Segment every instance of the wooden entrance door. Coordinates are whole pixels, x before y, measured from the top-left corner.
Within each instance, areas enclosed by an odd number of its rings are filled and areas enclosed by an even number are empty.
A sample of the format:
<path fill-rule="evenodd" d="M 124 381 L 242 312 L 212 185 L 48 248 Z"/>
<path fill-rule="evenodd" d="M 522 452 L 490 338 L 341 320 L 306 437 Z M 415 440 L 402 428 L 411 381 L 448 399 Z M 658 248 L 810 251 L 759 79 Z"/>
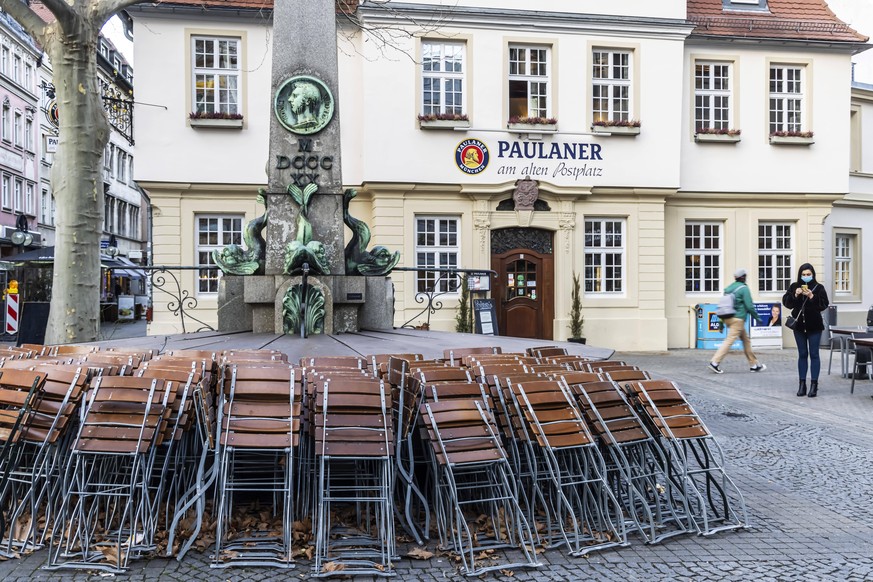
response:
<path fill-rule="evenodd" d="M 499 330 L 502 335 L 536 339 L 553 339 L 554 301 L 554 289 L 553 257 L 551 253 L 544 253 L 529 249 L 514 249 L 498 254 L 492 254 L 492 267 L 498 274 L 493 294 L 497 308 Z"/>

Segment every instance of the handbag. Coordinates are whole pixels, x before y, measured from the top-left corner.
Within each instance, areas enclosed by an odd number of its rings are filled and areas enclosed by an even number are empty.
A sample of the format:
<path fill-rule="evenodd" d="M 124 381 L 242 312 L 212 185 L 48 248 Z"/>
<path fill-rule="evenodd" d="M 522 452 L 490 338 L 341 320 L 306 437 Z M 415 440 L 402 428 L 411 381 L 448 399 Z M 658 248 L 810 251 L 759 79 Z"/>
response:
<path fill-rule="evenodd" d="M 792 316 L 788 316 L 785 320 L 785 325 L 790 329 L 795 330 L 798 324 L 798 319 Z M 805 306 L 809 298 L 807 296 L 803 302 L 800 308 L 799 313 L 799 317 L 803 316 Z M 813 293 L 818 286 L 818 285 L 812 289 Z"/>

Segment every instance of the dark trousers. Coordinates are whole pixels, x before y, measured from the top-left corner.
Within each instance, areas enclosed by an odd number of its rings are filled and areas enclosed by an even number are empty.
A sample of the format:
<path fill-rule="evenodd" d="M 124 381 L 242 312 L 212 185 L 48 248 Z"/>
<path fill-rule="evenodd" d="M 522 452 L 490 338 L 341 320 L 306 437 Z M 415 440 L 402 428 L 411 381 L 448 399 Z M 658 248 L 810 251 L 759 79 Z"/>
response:
<path fill-rule="evenodd" d="M 818 381 L 821 364 L 819 350 L 821 336 L 823 332 L 819 331 L 808 333 L 802 331 L 794 330 L 794 336 L 797 344 L 798 354 L 798 371 L 800 380 L 806 380 L 808 366 L 811 367 L 811 381 Z"/>

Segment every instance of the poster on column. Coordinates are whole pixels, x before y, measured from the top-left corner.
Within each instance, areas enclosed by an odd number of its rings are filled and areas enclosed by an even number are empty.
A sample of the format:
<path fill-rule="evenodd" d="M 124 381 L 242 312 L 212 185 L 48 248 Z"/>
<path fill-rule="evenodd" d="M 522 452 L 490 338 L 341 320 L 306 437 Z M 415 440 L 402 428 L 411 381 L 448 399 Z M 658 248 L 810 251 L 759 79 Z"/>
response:
<path fill-rule="evenodd" d="M 780 303 L 755 303 L 754 306 L 757 314 L 761 321 L 751 320 L 750 325 L 750 336 L 753 348 L 782 348 L 782 342 L 783 326 L 782 307 Z"/>

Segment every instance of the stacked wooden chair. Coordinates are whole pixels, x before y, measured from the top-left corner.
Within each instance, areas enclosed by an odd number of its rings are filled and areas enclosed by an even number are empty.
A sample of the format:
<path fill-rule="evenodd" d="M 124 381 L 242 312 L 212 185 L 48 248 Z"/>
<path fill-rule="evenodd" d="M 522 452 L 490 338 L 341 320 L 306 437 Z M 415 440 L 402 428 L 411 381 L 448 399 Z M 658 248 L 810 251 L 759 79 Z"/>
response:
<path fill-rule="evenodd" d="M 395 443 L 392 423 L 390 391 L 381 380 L 350 375 L 337 375 L 328 372 L 314 382 L 314 431 L 316 467 L 316 500 L 313 530 L 315 541 L 313 576 L 333 576 L 338 569 L 345 575 L 393 575 L 397 557 L 394 524 L 393 456 Z M 351 507 L 354 515 L 341 515 Z"/>
<path fill-rule="evenodd" d="M 60 492 L 60 506 L 53 519 L 48 569 L 85 568 L 117 573 L 124 571 L 133 555 L 151 551 L 149 528 L 154 522 L 153 507 L 149 486 L 156 450 L 163 437 L 162 430 L 176 395 L 174 383 L 156 379 L 107 376 L 93 378 L 85 398 L 82 420 L 75 439 L 70 448 L 70 456 L 64 469 Z"/>
<path fill-rule="evenodd" d="M 38 376 L 43 379 L 30 399 L 16 439 L 14 453 L 6 462 L 3 474 L 3 485 L 0 489 L 0 507 L 8 525 L 0 551 L 9 556 L 36 550 L 43 546 L 47 525 L 57 509 L 59 479 L 71 438 L 78 425 L 78 408 L 88 381 L 87 372 L 81 368 L 70 371 L 56 365 L 42 365 L 32 359 L 33 370 L 14 373 L 19 376 L 14 380 L 25 389 Z M 0 385 L 4 391 L 9 389 L 14 379 L 10 369 L 0 372 Z"/>
<path fill-rule="evenodd" d="M 670 473 L 676 476 L 677 486 L 683 488 L 683 495 L 688 499 L 689 513 L 698 532 L 703 535 L 711 535 L 721 531 L 748 527 L 748 516 L 743 496 L 724 468 L 724 455 L 718 443 L 675 383 L 662 380 L 643 380 L 623 384 L 651 432 L 661 443 Z"/>
<path fill-rule="evenodd" d="M 689 513 L 687 498 L 668 473 L 666 460 L 661 449 L 619 387 L 612 380 L 569 385 L 577 398 L 592 432 L 599 437 L 609 462 L 608 475 L 617 497 L 624 507 L 624 513 L 633 528 L 642 536 L 646 543 L 657 543 L 672 536 L 684 534 L 694 530 Z"/>
<path fill-rule="evenodd" d="M 216 488 L 217 524 L 215 551 L 211 566 L 217 568 L 232 566 L 268 566 L 284 568 L 292 567 L 292 536 L 294 517 L 296 453 L 300 443 L 300 428 L 302 393 L 300 369 L 277 361 L 277 366 L 234 364 L 226 367 L 221 389 L 221 398 L 218 408 L 218 476 Z M 244 531 L 235 531 L 233 527 L 234 508 L 249 496 L 264 497 L 272 503 L 272 517 L 277 517 L 281 524 L 277 531 L 270 519 Z"/>

